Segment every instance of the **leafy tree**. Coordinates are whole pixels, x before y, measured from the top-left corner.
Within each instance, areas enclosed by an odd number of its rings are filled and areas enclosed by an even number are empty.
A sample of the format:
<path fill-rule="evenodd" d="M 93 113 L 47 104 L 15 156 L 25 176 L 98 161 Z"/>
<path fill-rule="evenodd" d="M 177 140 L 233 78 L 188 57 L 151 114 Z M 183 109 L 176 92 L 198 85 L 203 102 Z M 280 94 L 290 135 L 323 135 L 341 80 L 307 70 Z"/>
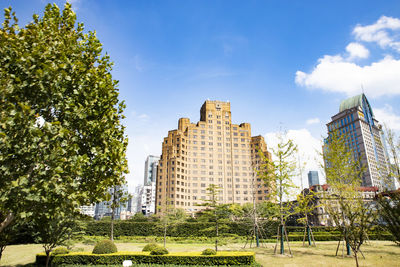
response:
<path fill-rule="evenodd" d="M 379 205 L 379 211 L 384 221 L 385 225 L 388 230 L 393 236 L 396 239 L 394 240 L 400 247 L 400 192 L 398 189 L 397 191 L 385 192 L 382 193 L 378 196 L 377 201 Z"/>
<path fill-rule="evenodd" d="M 203 211 L 201 216 L 203 220 L 207 220 L 208 222 L 212 222 L 216 225 L 208 228 L 202 230 L 204 231 L 215 231 L 215 251 L 218 251 L 218 244 L 219 232 L 222 228 L 226 228 L 224 223 L 229 221 L 229 206 L 231 205 L 225 204 L 218 204 L 218 196 L 220 188 L 214 184 L 210 184 L 208 188 L 206 189 L 207 191 L 208 198 L 203 200 L 204 203 L 200 204 L 200 206 L 208 207 Z"/>
<path fill-rule="evenodd" d="M 121 207 L 125 207 L 127 202 L 131 197 L 125 189 L 121 186 L 113 186 L 109 192 L 108 195 L 109 205 L 111 209 L 111 223 L 110 240 L 114 242 L 114 225 L 116 209 L 120 208 Z"/>
<path fill-rule="evenodd" d="M 62 205 L 57 208 L 51 208 L 52 213 L 39 213 L 35 214 L 32 218 L 32 231 L 36 242 L 42 244 L 46 254 L 46 267 L 49 266 L 50 252 L 56 247 L 60 245 L 66 245 L 66 242 L 72 238 L 74 234 L 74 228 L 77 223 L 77 218 L 79 217 L 79 213 L 75 210 L 67 210 L 71 207 L 66 207 Z"/>
<path fill-rule="evenodd" d="M 62 200 L 63 211 L 73 212 L 83 205 L 98 202 L 104 199 L 106 189 L 112 186 L 122 184 L 127 170 L 126 152 L 127 141 L 121 121 L 123 117 L 124 103 L 118 100 L 117 81 L 113 80 L 111 75 L 112 63 L 108 55 L 102 55 L 102 46 L 94 32 L 84 33 L 83 23 L 76 24 L 76 16 L 68 2 L 62 11 L 55 5 L 47 5 L 42 17 L 33 14 L 33 21 L 23 28 L 19 28 L 17 18 L 10 8 L 5 9 L 4 21 L 0 30 L 0 215 L 0 234 L 15 220 L 21 220 L 27 217 L 34 218 L 51 217 L 59 209 L 50 203 Z"/>
<path fill-rule="evenodd" d="M 320 205 L 316 205 L 315 200 L 318 196 L 319 195 L 315 192 L 311 190 L 306 190 L 307 192 L 303 190 L 297 197 L 296 204 L 294 207 L 294 213 L 299 215 L 300 216 L 297 220 L 297 222 L 304 225 L 305 227 L 305 233 L 303 241 L 303 247 L 305 242 L 305 238 L 307 237 L 308 245 L 312 245 L 312 230 L 309 221 L 309 215 Z"/>
<path fill-rule="evenodd" d="M 291 139 L 287 139 L 286 134 L 279 133 L 277 137 L 279 141 L 276 149 L 272 149 L 273 153 L 272 159 L 270 159 L 261 153 L 262 158 L 264 163 L 261 166 L 259 175 L 263 178 L 265 182 L 270 188 L 270 197 L 271 201 L 277 200 L 278 202 L 279 208 L 276 215 L 280 223 L 278 230 L 278 237 L 280 237 L 280 254 L 284 254 L 284 236 L 287 238 L 286 227 L 286 220 L 290 213 L 290 205 L 284 205 L 284 200 L 288 199 L 292 192 L 292 191 L 296 186 L 293 184 L 292 179 L 295 175 L 296 166 L 297 162 L 295 158 L 297 151 L 297 145 L 295 145 Z M 275 253 L 276 251 L 276 245 L 275 247 Z"/>
<path fill-rule="evenodd" d="M 388 146 L 389 159 L 388 160 L 393 162 L 390 165 L 388 177 L 383 177 L 389 181 L 386 181 L 388 185 L 392 185 L 393 181 L 393 177 L 395 179 L 400 183 L 400 139 L 392 129 L 390 129 L 386 124 L 385 127 L 385 140 Z"/>
<path fill-rule="evenodd" d="M 164 231 L 163 232 L 163 240 L 164 248 L 166 248 L 166 241 L 167 233 L 168 229 L 181 222 L 184 222 L 186 218 L 186 214 L 184 210 L 182 209 L 176 208 L 172 205 L 170 203 L 169 205 L 170 201 L 167 197 L 167 205 L 165 206 L 165 210 L 161 215 L 160 222 L 163 226 Z"/>
<path fill-rule="evenodd" d="M 363 199 L 362 192 L 360 191 L 361 179 L 364 169 L 360 162 L 359 156 L 352 151 L 346 141 L 346 136 L 336 131 L 330 134 L 325 143 L 324 152 L 325 170 L 327 183 L 329 184 L 331 192 L 324 202 L 326 208 L 330 216 L 338 228 L 343 234 L 347 248 L 347 254 L 350 255 L 350 247 L 353 252 L 358 267 L 358 254 L 362 245 L 367 239 L 367 230 L 371 228 L 376 219 L 376 209 L 370 207 L 370 203 L 366 203 Z"/>

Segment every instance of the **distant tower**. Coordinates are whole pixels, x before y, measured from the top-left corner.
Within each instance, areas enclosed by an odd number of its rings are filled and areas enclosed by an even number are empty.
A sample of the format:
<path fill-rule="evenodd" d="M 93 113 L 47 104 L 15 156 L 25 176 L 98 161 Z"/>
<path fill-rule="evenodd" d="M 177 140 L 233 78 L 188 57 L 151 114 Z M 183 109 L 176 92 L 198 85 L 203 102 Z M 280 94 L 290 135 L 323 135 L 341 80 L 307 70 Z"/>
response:
<path fill-rule="evenodd" d="M 158 162 L 160 158 L 156 156 L 149 155 L 145 161 L 144 182 L 143 190 L 141 192 L 141 212 L 145 215 L 155 214 L 156 183 Z"/>
<path fill-rule="evenodd" d="M 387 158 L 382 135 L 382 127 L 375 118 L 371 107 L 365 95 L 361 94 L 342 101 L 340 105 L 339 113 L 332 117 L 332 121 L 327 124 L 328 134 L 335 131 L 346 136 L 346 144 L 352 150 L 354 155 L 360 159 L 361 163 L 365 168 L 361 182 L 362 186 L 376 186 L 381 190 L 386 187 L 390 187 L 390 183 L 385 182 L 383 178 L 388 177 L 389 171 L 389 162 Z"/>
<path fill-rule="evenodd" d="M 149 155 L 146 160 L 145 163 L 144 181 L 144 185 L 151 185 L 152 182 L 156 182 L 157 168 L 158 162 L 160 158 L 157 156 Z"/>
<path fill-rule="evenodd" d="M 308 177 L 309 187 L 313 186 L 314 185 L 319 185 L 319 180 L 318 171 L 309 171 L 308 173 Z"/>

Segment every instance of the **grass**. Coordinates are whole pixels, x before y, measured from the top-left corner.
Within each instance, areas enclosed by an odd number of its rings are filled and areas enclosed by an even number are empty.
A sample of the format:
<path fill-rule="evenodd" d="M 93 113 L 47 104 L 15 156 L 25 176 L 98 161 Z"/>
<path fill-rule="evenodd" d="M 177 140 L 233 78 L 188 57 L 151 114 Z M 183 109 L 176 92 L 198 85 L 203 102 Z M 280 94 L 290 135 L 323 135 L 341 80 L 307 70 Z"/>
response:
<path fill-rule="evenodd" d="M 256 261 L 264 266 L 283 266 L 287 267 L 304 266 L 321 266 L 326 267 L 335 266 L 355 266 L 354 258 L 341 257 L 341 249 L 339 252 L 340 257 L 335 257 L 337 242 L 317 242 L 317 247 L 302 247 L 302 242 L 292 242 L 291 246 L 293 257 L 283 256 L 277 256 L 273 254 L 274 243 L 266 243 L 262 248 L 249 248 L 243 249 L 243 243 L 233 243 L 220 247 L 221 250 L 229 250 L 256 251 Z M 366 258 L 364 260 L 360 254 L 360 266 L 383 266 L 400 267 L 400 247 L 389 241 L 372 241 L 368 244 L 363 246 L 362 250 Z M 25 265 L 35 262 L 35 254 L 43 252 L 42 246 L 37 244 L 32 244 L 28 245 L 16 245 L 7 247 L 0 262 L 0 266 L 12 266 Z M 193 243 L 189 244 L 171 243 L 167 243 L 167 248 L 171 253 L 178 252 L 198 252 L 208 248 L 214 248 L 212 244 L 199 244 Z M 146 244 L 144 243 L 116 243 L 119 251 L 141 251 Z M 74 245 L 75 249 L 91 252 L 93 245 L 87 245 L 80 243 Z"/>

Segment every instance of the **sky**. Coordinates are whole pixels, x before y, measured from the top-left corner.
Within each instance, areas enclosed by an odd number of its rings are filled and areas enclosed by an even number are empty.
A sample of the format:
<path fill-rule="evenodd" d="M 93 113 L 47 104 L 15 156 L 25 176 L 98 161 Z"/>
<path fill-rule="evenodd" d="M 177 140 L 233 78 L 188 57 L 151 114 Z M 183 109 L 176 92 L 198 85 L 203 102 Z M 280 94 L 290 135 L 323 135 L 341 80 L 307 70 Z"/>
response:
<path fill-rule="evenodd" d="M 162 141 L 170 129 L 176 129 L 179 117 L 189 117 L 193 123 L 199 121 L 201 105 L 208 99 L 213 100 L 230 101 L 233 123 L 250 122 L 252 127 L 252 135 L 264 135 L 269 148 L 276 145 L 276 133 L 282 128 L 298 144 L 302 161 L 306 162 L 303 174 L 304 187 L 308 185 L 306 174 L 309 170 L 319 170 L 321 140 L 326 134 L 326 124 L 339 110 L 340 102 L 348 97 L 365 92 L 377 119 L 400 133 L 400 1 L 306 1 L 249 1 L 232 0 L 176 1 L 162 0 L 156 1 L 70 0 L 79 22 L 83 22 L 87 31 L 95 31 L 103 46 L 103 50 L 114 61 L 113 78 L 119 81 L 120 99 L 126 102 L 125 119 L 126 133 L 129 139 L 127 154 L 130 172 L 127 176 L 130 192 L 138 184 L 143 184 L 145 159 L 149 155 L 160 155 Z M 34 13 L 41 15 L 47 2 L 43 0 L 0 0 L 0 8 L 12 6 L 22 27 L 31 21 Z M 60 7 L 64 6 L 65 0 L 53 1 Z M 300 176 L 294 181 L 300 186 Z"/>

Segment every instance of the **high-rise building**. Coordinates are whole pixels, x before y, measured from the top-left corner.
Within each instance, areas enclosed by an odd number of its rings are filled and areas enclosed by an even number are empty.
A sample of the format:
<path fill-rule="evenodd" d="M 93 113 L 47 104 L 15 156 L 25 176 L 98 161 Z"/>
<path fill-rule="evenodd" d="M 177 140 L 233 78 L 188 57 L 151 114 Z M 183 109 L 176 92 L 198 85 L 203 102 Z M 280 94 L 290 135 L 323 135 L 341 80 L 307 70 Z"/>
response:
<path fill-rule="evenodd" d="M 355 157 L 359 159 L 365 170 L 362 177 L 362 186 L 375 186 L 380 189 L 387 187 L 387 183 L 383 181 L 388 178 L 388 167 L 389 167 L 384 145 L 384 140 L 381 126 L 375 118 L 371 107 L 365 95 L 361 94 L 342 101 L 340 105 L 339 113 L 332 117 L 332 121 L 327 124 L 328 134 L 337 130 L 339 134 L 344 134 L 346 137 L 345 143 L 351 148 Z"/>
<path fill-rule="evenodd" d="M 143 189 L 141 192 L 141 198 L 140 202 L 141 212 L 145 215 L 150 215 L 155 213 L 155 206 L 157 173 L 157 169 L 159 157 L 150 155 L 147 158 L 145 162 L 144 180 L 144 184 Z"/>
<path fill-rule="evenodd" d="M 318 171 L 309 171 L 308 173 L 308 177 L 309 187 L 313 186 L 314 185 L 319 185 L 319 180 Z"/>
<path fill-rule="evenodd" d="M 156 182 L 157 168 L 159 157 L 157 156 L 149 155 L 146 159 L 145 163 L 144 178 L 144 185 L 149 185 L 153 182 Z"/>
<path fill-rule="evenodd" d="M 206 101 L 202 106 L 200 112 L 200 121 L 192 124 L 188 118 L 179 118 L 178 129 L 169 131 L 162 144 L 162 154 L 160 158 L 157 174 L 157 183 L 156 206 L 157 212 L 163 212 L 166 207 L 182 208 L 191 214 L 204 208 L 199 206 L 207 197 L 207 188 L 213 183 L 220 188 L 218 197 L 219 203 L 237 203 L 242 204 L 248 202 L 266 200 L 269 191 L 260 177 L 256 177 L 255 169 L 261 164 L 258 150 L 263 151 L 266 156 L 270 157 L 263 136 L 251 137 L 251 128 L 249 123 L 232 124 L 230 102 Z"/>

